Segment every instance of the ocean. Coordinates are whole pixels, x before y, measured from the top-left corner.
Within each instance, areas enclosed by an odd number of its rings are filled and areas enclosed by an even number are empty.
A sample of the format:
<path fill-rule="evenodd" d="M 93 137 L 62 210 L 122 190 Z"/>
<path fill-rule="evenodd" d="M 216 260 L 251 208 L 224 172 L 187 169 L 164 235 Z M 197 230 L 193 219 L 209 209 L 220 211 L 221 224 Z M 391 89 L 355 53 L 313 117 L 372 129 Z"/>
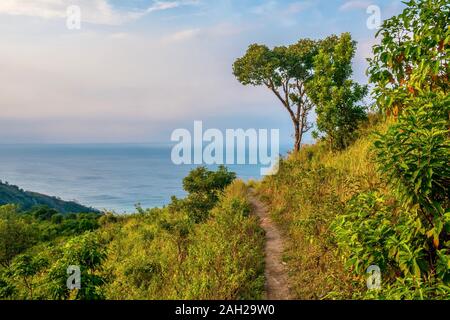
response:
<path fill-rule="evenodd" d="M 185 194 L 182 188 L 182 180 L 196 165 L 174 165 L 171 160 L 171 146 L 141 144 L 18 144 L 16 145 L 0 145 L 0 180 L 6 181 L 23 189 L 58 197 L 64 200 L 75 200 L 81 204 L 103 210 L 113 211 L 117 213 L 129 213 L 134 212 L 137 204 L 143 208 L 160 207 L 168 204 L 172 195 L 182 198 Z M 245 180 L 261 178 L 259 165 L 233 165 L 227 167 L 232 171 L 236 172 L 239 178 Z"/>

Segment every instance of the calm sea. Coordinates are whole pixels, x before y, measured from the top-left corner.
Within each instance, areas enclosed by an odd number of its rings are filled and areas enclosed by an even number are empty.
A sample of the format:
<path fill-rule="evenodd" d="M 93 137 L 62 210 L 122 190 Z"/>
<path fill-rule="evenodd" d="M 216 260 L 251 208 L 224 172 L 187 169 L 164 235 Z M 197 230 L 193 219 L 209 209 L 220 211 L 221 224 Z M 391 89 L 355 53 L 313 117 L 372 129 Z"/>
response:
<path fill-rule="evenodd" d="M 81 204 L 101 209 L 113 210 L 119 213 L 135 211 L 135 206 L 139 203 L 143 208 L 158 207 L 168 204 L 172 195 L 180 197 L 185 195 L 182 186 L 182 178 L 188 174 L 195 166 L 187 165 L 176 166 L 171 162 L 171 146 L 136 144 L 88 144 L 66 145 L 19 145 L 0 145 L 0 180 L 7 181 L 24 189 L 59 197 L 65 200 L 75 200 Z M 260 178 L 260 167 L 255 165 L 236 165 L 228 167 L 244 180 Z"/>

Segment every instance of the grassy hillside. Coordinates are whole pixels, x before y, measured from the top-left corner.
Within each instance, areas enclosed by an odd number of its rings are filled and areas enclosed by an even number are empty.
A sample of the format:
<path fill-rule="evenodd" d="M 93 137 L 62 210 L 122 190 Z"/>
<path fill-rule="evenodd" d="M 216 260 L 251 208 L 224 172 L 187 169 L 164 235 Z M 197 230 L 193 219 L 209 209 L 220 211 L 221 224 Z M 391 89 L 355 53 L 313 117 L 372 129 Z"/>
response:
<path fill-rule="evenodd" d="M 53 197 L 33 192 L 25 191 L 16 186 L 0 182 L 0 205 L 12 204 L 16 204 L 23 210 L 28 210 L 35 206 L 48 206 L 48 207 L 56 210 L 61 213 L 79 213 L 98 212 L 95 209 L 84 206 L 72 201 L 66 201 Z"/>
<path fill-rule="evenodd" d="M 259 196 L 267 203 L 273 217 L 284 231 L 287 241 L 284 259 L 288 266 L 294 295 L 300 299 L 373 299 L 449 299 L 450 293 L 447 276 L 450 268 L 446 247 L 449 243 L 442 240 L 443 249 L 437 252 L 436 256 L 425 255 L 426 249 L 435 252 L 432 239 L 421 221 L 417 207 L 407 207 L 379 173 L 375 160 L 374 149 L 375 132 L 386 132 L 388 122 L 361 129 L 359 139 L 349 148 L 340 152 L 330 152 L 324 143 L 306 147 L 300 152 L 282 161 L 278 175 L 268 177 L 257 185 Z M 366 269 L 373 264 L 381 268 L 382 290 L 368 290 Z"/>
<path fill-rule="evenodd" d="M 124 218 L 119 222 L 105 226 L 99 232 L 102 237 L 107 239 L 108 256 L 104 264 L 103 274 L 109 279 L 104 286 L 105 296 L 110 299 L 257 299 L 262 297 L 264 285 L 264 274 L 263 251 L 264 236 L 256 217 L 250 215 L 250 206 L 247 200 L 247 189 L 241 181 L 235 181 L 226 190 L 210 213 L 210 217 L 203 222 L 192 224 L 185 212 L 169 209 L 153 209 Z"/>
<path fill-rule="evenodd" d="M 20 212 L 12 205 L 0 206 L 0 299 L 205 299 L 259 299 L 263 297 L 264 287 L 264 233 L 257 218 L 251 214 L 251 208 L 247 198 L 248 189 L 242 181 L 234 180 L 235 175 L 222 168 L 215 173 L 200 167 L 183 180 L 184 185 L 189 194 L 185 199 L 174 199 L 166 208 L 142 209 L 132 215 L 94 214 L 63 215 L 43 212 Z M 68 266 L 79 266 L 81 274 L 81 289 L 72 291 L 67 288 Z"/>
<path fill-rule="evenodd" d="M 268 177 L 259 184 L 258 191 L 262 199 L 267 203 L 273 217 L 280 225 L 288 239 L 285 261 L 290 271 L 294 292 L 297 298 L 306 299 L 318 299 L 328 297 L 330 293 L 336 291 L 344 293 L 344 297 L 351 297 L 353 289 L 352 278 L 345 268 L 339 255 L 336 242 L 329 226 L 337 216 L 345 212 L 345 208 L 351 198 L 358 193 L 376 189 L 385 190 L 382 182 L 377 174 L 370 156 L 371 138 L 370 133 L 373 129 L 366 129 L 363 137 L 347 150 L 342 152 L 330 152 L 325 144 L 319 144 L 306 147 L 299 153 L 291 156 L 281 162 L 278 175 Z"/>

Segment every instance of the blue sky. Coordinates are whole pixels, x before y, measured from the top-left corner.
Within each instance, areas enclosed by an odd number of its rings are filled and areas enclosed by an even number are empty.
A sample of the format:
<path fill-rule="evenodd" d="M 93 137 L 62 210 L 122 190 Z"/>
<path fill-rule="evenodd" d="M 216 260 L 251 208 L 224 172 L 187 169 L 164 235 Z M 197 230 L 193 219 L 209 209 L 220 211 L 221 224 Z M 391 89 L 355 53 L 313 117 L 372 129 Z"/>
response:
<path fill-rule="evenodd" d="M 113 0 L 1 0 L 0 5 L 0 84 L 2 91 L 0 98 L 0 143 L 168 142 L 171 132 L 177 128 L 191 128 L 194 120 L 203 120 L 204 127 L 227 128 L 280 128 L 283 142 L 291 142 L 291 126 L 289 118 L 276 99 L 265 88 L 243 87 L 234 78 L 231 71 L 232 62 L 245 52 L 248 45 L 256 42 L 273 46 L 293 43 L 302 37 L 318 38 L 349 31 L 358 42 L 358 49 L 354 63 L 354 79 L 366 83 L 364 72 L 376 30 L 369 30 L 366 25 L 369 15 L 366 11 L 369 5 L 379 5 L 383 19 L 400 12 L 403 6 L 398 0 L 288 0 L 178 0 L 168 1 L 134 0 L 125 1 Z M 66 26 L 66 8 L 71 5 L 79 5 L 82 21 L 80 30 L 69 30 Z"/>

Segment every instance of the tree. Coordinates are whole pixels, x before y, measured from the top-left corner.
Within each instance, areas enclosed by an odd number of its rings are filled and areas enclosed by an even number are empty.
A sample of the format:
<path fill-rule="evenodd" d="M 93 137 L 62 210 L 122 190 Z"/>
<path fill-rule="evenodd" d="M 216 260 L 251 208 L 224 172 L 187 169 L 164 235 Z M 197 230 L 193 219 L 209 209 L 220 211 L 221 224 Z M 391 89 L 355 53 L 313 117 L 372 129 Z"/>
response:
<path fill-rule="evenodd" d="M 236 179 L 236 175 L 234 172 L 230 172 L 225 166 L 221 165 L 217 171 L 211 171 L 204 167 L 199 167 L 191 171 L 183 180 L 183 187 L 186 192 L 188 192 L 188 196 L 183 199 L 179 199 L 174 196 L 169 207 L 173 212 L 180 211 L 180 210 L 186 212 L 193 223 L 200 223 L 207 219 L 210 210 L 214 207 L 218 200 L 220 192 L 221 192 Z"/>
<path fill-rule="evenodd" d="M 317 122 L 317 129 L 322 132 L 326 133 L 326 137 L 333 149 L 342 149 L 347 147 L 352 141 L 359 122 L 367 118 L 364 106 L 358 104 L 367 94 L 368 90 L 366 86 L 361 85 L 350 79 L 352 72 L 352 60 L 354 56 L 356 48 L 356 42 L 352 41 L 350 33 L 344 33 L 339 37 L 331 36 L 319 42 L 318 54 L 314 58 L 314 76 L 307 86 L 310 98 L 316 104 Z M 317 131 L 314 135 L 318 136 Z"/>
<path fill-rule="evenodd" d="M 37 219 L 42 221 L 43 220 L 50 220 L 52 217 L 53 216 L 58 214 L 58 211 L 45 205 L 39 205 L 41 206 L 36 206 L 31 209 L 29 213 L 30 214 Z"/>
<path fill-rule="evenodd" d="M 281 46 L 270 49 L 264 45 L 254 44 L 250 45 L 245 55 L 234 62 L 233 69 L 233 73 L 243 85 L 264 86 L 271 90 L 280 101 L 289 114 L 293 124 L 295 137 L 294 146 L 295 151 L 300 151 L 303 135 L 312 128 L 312 124 L 308 122 L 308 115 L 314 107 L 307 94 L 306 85 L 313 75 L 313 59 L 317 52 L 317 42 L 309 39 L 302 39 L 298 43 L 288 46 Z"/>
<path fill-rule="evenodd" d="M 45 258 L 38 255 L 37 256 L 33 256 L 26 254 L 16 257 L 14 260 L 9 271 L 12 278 L 22 283 L 22 285 L 26 288 L 27 292 L 27 297 L 32 300 L 34 297 L 34 290 L 37 284 L 34 279 L 42 270 L 48 266 L 48 262 Z"/>
<path fill-rule="evenodd" d="M 16 206 L 11 205 L 0 206 L 0 265 L 4 267 L 8 267 L 14 257 L 30 247 L 34 242 L 34 236 L 30 227 L 18 215 Z"/>

